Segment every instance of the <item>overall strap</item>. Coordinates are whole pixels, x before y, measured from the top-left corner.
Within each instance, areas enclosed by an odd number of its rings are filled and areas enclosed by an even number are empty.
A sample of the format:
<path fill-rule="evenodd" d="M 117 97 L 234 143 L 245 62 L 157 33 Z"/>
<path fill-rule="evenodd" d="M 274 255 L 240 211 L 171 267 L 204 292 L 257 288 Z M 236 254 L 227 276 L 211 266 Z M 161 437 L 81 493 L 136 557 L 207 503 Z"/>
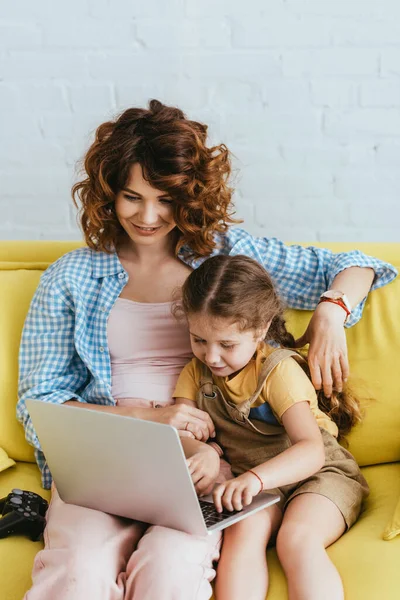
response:
<path fill-rule="evenodd" d="M 300 362 L 305 360 L 295 351 L 287 349 L 277 349 L 268 356 L 267 356 L 262 365 L 258 379 L 257 387 L 254 393 L 248 399 L 237 405 L 237 409 L 242 413 L 248 415 L 252 404 L 253 404 L 260 394 L 267 379 L 278 364 L 283 360 L 289 357 L 293 357 Z"/>
<path fill-rule="evenodd" d="M 206 396 L 211 397 L 214 395 L 212 374 L 209 368 L 203 363 L 201 363 L 200 380 L 200 389 L 201 393 L 205 394 Z"/>

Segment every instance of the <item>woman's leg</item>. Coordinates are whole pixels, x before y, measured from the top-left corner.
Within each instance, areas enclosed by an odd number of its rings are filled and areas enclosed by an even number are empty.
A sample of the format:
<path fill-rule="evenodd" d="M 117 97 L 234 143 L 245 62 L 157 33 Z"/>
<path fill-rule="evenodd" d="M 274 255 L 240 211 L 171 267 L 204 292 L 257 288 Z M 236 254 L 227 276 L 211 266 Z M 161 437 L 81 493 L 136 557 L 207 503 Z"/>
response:
<path fill-rule="evenodd" d="M 137 550 L 132 554 L 126 569 L 126 591 L 125 600 L 210 600 L 212 593 L 211 582 L 216 575 L 212 565 L 219 557 L 222 536 L 220 532 L 202 537 L 193 536 L 176 530 L 158 526 L 154 526 L 149 528 L 138 543 Z"/>
<path fill-rule="evenodd" d="M 124 596 L 124 574 L 126 564 L 144 530 L 143 525 L 94 510 L 64 503 L 53 486 L 52 499 L 46 517 L 47 523 L 44 535 L 45 547 L 35 558 L 32 575 L 33 585 L 25 596 L 25 600 L 86 600 L 90 599 L 103 600 L 122 600 Z"/>
<path fill-rule="evenodd" d="M 343 516 L 335 504 L 326 497 L 315 493 L 303 493 L 293 498 L 286 509 L 281 526 L 278 533 L 276 546 L 279 558 L 288 580 L 289 600 L 343 600 L 344 594 L 341 578 L 338 572 L 328 556 L 325 549 L 341 536 L 346 531 L 346 526 Z"/>
<path fill-rule="evenodd" d="M 126 569 L 126 591 L 125 600 L 208 600 L 212 595 L 211 581 L 216 577 L 213 562 L 219 559 L 222 536 L 220 532 L 203 537 L 198 537 L 168 528 L 157 526 L 153 526 L 148 529 L 138 544 L 137 549 L 131 556 Z M 222 482 L 233 477 L 229 464 L 221 458 L 220 465 L 220 471 L 217 482 Z"/>
<path fill-rule="evenodd" d="M 266 549 L 270 538 L 277 530 L 282 518 L 282 513 L 277 506 L 273 505 L 243 520 L 224 530 L 224 542 L 218 567 L 215 592 L 217 600 L 265 600 L 268 587 L 268 574 L 266 556 Z"/>

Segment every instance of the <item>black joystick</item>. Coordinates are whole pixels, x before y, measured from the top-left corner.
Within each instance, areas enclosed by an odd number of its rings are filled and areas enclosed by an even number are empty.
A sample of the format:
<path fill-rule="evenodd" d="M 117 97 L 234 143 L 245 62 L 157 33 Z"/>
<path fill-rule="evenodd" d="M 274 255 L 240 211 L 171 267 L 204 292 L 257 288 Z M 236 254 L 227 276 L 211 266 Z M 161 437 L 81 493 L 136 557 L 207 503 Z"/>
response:
<path fill-rule="evenodd" d="M 0 509 L 1 513 L 0 524 L 0 538 L 6 537 L 12 534 L 27 534 L 33 542 L 39 540 L 45 527 L 45 516 L 48 506 L 48 502 L 39 495 L 29 491 L 18 489 L 14 489 L 5 498 L 0 499 Z"/>

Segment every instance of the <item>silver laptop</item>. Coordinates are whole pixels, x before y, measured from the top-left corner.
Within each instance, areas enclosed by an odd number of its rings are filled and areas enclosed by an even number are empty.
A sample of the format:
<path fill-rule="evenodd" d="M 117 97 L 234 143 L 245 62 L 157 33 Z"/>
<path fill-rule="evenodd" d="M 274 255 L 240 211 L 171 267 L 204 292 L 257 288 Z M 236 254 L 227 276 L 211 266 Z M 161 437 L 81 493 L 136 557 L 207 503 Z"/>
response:
<path fill-rule="evenodd" d="M 204 535 L 224 528 L 278 501 L 280 496 L 264 492 L 256 497 L 251 505 L 241 511 L 216 513 L 211 496 L 202 499 L 198 498 L 193 485 L 177 430 L 170 426 L 94 410 L 27 399 L 27 407 L 60 496 L 66 502 L 149 523 L 177 529 L 195 535 Z"/>

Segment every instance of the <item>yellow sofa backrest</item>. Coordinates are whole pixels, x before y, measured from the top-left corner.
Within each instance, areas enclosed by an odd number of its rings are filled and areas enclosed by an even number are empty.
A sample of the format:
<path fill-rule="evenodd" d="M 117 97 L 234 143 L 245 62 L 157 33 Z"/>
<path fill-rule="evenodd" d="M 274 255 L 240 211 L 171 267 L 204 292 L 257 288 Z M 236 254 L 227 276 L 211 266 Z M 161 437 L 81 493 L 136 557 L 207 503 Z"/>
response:
<path fill-rule="evenodd" d="M 400 370 L 400 277 L 385 288 L 372 292 L 368 298 L 361 323 L 346 331 L 347 335 L 351 373 L 364 399 L 365 415 L 364 423 L 353 430 L 349 437 L 349 448 L 361 465 L 400 461 L 400 395 L 398 377 Z M 23 428 L 15 419 L 15 408 L 17 399 L 18 349 L 23 324 L 32 297 L 44 269 L 61 255 L 82 244 L 75 242 L 0 242 L 0 446 L 15 460 L 34 462 L 33 449 L 25 442 Z M 400 264 L 400 244 L 374 244 L 370 247 L 364 244 L 357 248 L 389 261 L 399 268 Z M 288 323 L 295 336 L 302 334 L 311 315 L 309 311 L 288 311 Z M 350 249 L 351 245 L 326 244 L 337 252 Z"/>

